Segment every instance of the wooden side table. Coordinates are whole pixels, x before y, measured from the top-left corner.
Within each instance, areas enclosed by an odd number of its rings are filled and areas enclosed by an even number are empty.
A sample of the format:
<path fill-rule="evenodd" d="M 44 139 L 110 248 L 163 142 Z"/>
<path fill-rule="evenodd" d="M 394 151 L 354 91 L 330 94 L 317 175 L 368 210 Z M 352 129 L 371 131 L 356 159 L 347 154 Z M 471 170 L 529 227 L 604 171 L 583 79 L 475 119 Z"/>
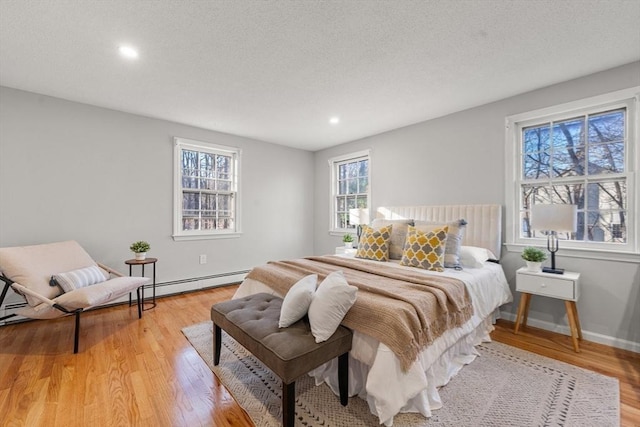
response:
<path fill-rule="evenodd" d="M 578 340 L 582 340 L 582 333 L 576 303 L 579 296 L 579 280 L 580 274 L 573 272 L 566 272 L 562 275 L 542 272 L 532 272 L 523 267 L 516 272 L 516 290 L 522 293 L 515 326 L 514 333 L 517 334 L 521 325 L 526 326 L 531 295 L 539 295 L 564 300 L 567 313 L 568 322 L 572 338 L 574 350 L 580 352 Z"/>
<path fill-rule="evenodd" d="M 130 259 L 125 261 L 125 264 L 129 265 L 129 276 L 132 276 L 132 267 L 135 265 L 140 265 L 142 270 L 141 274 L 144 278 L 145 274 L 145 265 L 149 264 L 153 264 L 153 279 L 152 283 L 153 293 L 151 306 L 148 308 L 144 308 L 145 297 L 144 296 L 144 285 L 142 288 L 142 303 L 143 310 L 148 310 L 156 306 L 156 266 L 157 258 L 146 258 L 143 260 Z M 131 307 L 131 293 L 129 299 L 129 304 Z"/>

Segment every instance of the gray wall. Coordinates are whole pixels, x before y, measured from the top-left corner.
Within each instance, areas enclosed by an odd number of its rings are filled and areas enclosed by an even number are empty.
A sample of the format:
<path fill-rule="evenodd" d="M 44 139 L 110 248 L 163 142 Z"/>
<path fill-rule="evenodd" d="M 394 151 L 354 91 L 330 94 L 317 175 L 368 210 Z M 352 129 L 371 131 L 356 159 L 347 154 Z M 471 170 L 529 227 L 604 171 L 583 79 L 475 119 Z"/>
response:
<path fill-rule="evenodd" d="M 315 158 L 316 174 L 315 187 L 316 213 L 314 245 L 316 253 L 330 253 L 340 244 L 340 237 L 328 235 L 330 195 L 328 158 L 364 149 L 371 149 L 371 166 L 372 206 L 428 205 L 490 203 L 505 205 L 505 116 L 516 114 L 640 85 L 640 61 L 597 74 L 559 84 L 500 101 L 317 152 Z M 628 347 L 630 343 L 636 343 L 636 350 L 640 351 L 640 306 L 640 265 L 635 263 L 596 261 L 577 258 L 563 258 L 560 251 L 557 261 L 568 270 L 581 272 L 582 293 L 578 305 L 582 326 L 588 338 Z M 562 301 L 534 296 L 530 310 L 530 324 L 553 329 L 566 330 L 565 310 Z M 506 275 L 515 293 L 515 270 L 524 264 L 517 253 L 503 251 L 502 261 Z M 505 315 L 513 319 L 517 304 L 506 306 Z M 517 302 L 520 295 L 514 294 Z"/>
<path fill-rule="evenodd" d="M 308 189 L 313 187 L 313 153 L 230 135 L 115 111 L 7 88 L 0 88 L 0 246 L 25 245 L 75 239 L 96 259 L 127 273 L 123 260 L 133 258 L 128 246 L 135 240 L 148 240 L 152 247 L 149 256 L 158 258 L 158 281 L 165 282 L 245 270 L 269 260 L 304 256 L 313 253 L 313 241 L 305 231 L 313 228 L 313 195 Z M 243 235 L 239 238 L 176 242 L 172 239 L 173 209 L 173 136 L 182 137 L 241 148 L 241 191 Z M 207 254 L 208 264 L 199 265 L 199 254 Z M 175 286 L 172 292 L 186 287 Z"/>

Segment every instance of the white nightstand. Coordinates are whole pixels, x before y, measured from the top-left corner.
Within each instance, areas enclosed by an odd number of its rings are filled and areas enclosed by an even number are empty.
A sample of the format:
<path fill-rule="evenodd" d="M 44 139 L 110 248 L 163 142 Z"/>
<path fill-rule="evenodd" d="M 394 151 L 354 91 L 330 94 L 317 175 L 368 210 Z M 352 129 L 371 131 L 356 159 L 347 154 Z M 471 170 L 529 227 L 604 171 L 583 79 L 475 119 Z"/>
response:
<path fill-rule="evenodd" d="M 579 280 L 580 274 L 573 272 L 566 272 L 562 275 L 549 273 L 537 272 L 532 272 L 523 267 L 516 272 L 516 290 L 522 293 L 516 321 L 514 333 L 517 334 L 521 324 L 526 327 L 531 295 L 539 295 L 564 300 L 574 348 L 576 352 L 580 352 L 578 340 L 582 338 L 582 333 L 577 308 L 575 304 L 579 296 Z"/>
<path fill-rule="evenodd" d="M 355 256 L 357 249 L 355 248 L 347 248 L 344 246 L 340 246 L 335 248 L 335 254 L 338 255 Z"/>

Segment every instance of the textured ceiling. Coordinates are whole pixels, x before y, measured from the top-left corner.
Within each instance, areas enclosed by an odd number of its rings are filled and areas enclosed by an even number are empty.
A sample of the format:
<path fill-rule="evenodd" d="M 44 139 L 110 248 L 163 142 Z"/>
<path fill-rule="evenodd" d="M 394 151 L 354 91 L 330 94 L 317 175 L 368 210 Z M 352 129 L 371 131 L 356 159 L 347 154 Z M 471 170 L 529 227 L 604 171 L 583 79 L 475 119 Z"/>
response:
<path fill-rule="evenodd" d="M 310 150 L 316 150 L 458 111 L 640 59 L 640 0 L 525 0 L 325 1 L 65 0 L 0 0 L 0 85 Z M 136 46 L 141 54 L 136 61 L 123 60 L 116 49 L 124 43 Z M 342 123 L 333 127 L 327 120 L 336 114 Z"/>

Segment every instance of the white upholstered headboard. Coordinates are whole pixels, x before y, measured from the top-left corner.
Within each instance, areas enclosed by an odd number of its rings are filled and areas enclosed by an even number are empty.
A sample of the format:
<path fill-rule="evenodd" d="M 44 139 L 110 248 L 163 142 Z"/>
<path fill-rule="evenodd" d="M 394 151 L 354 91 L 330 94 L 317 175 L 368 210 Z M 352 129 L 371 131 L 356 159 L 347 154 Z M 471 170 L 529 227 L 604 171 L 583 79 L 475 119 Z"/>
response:
<path fill-rule="evenodd" d="M 377 208 L 376 217 L 388 219 L 404 219 L 425 220 L 441 222 L 447 222 L 459 219 L 465 219 L 467 223 L 462 245 L 483 247 L 491 250 L 500 260 L 502 241 L 501 235 L 502 227 L 502 210 L 500 205 L 488 205 L 459 205 L 425 206 L 381 207 Z"/>

